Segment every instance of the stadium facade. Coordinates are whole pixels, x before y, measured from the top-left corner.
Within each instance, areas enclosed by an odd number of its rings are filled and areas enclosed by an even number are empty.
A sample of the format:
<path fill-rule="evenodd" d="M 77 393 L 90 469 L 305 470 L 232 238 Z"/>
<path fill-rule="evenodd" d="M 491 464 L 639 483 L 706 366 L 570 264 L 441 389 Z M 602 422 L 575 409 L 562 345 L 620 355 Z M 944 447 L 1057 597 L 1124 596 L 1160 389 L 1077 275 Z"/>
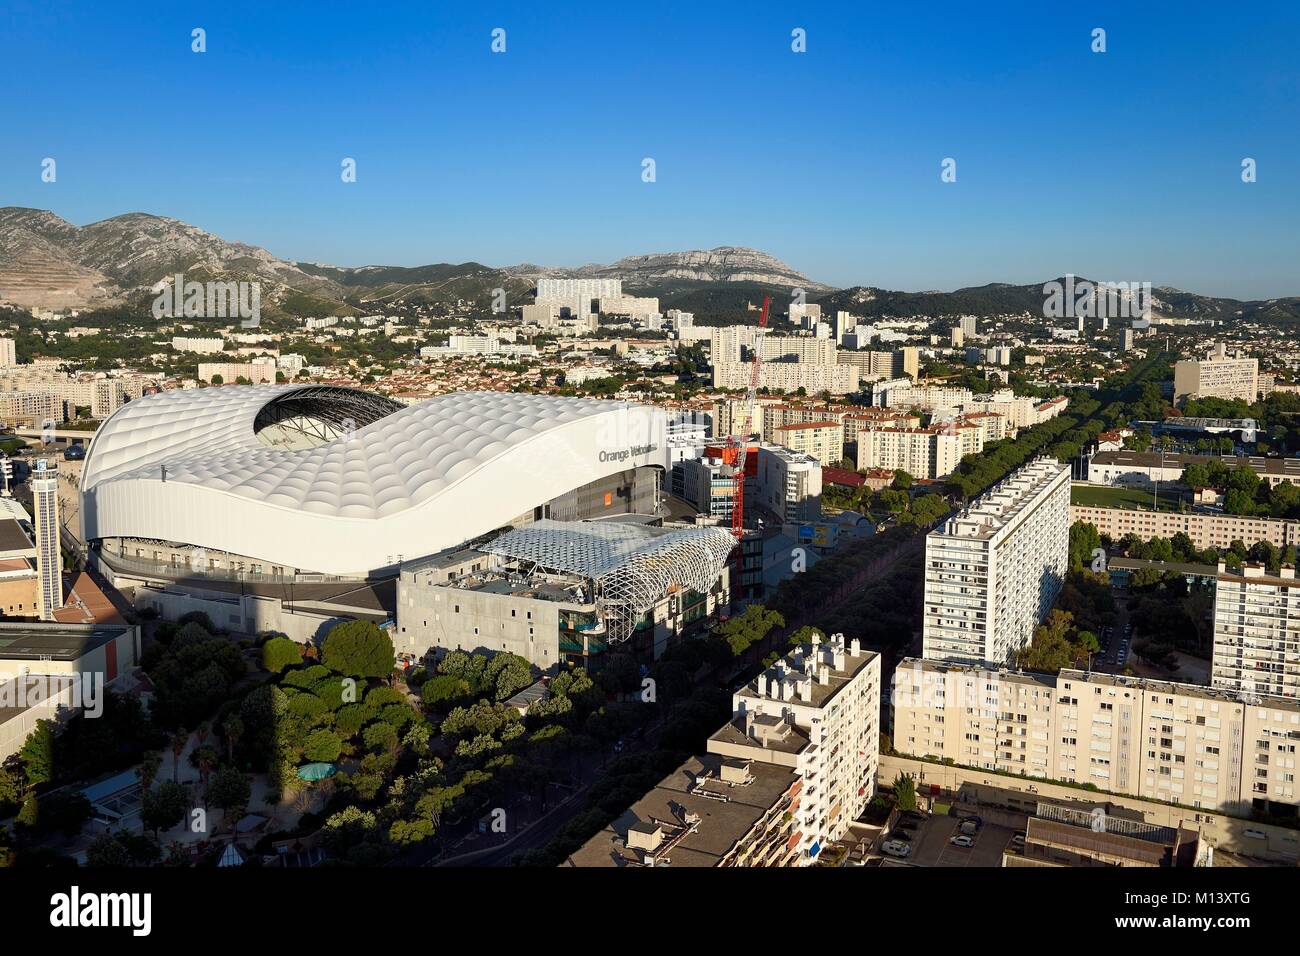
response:
<path fill-rule="evenodd" d="M 539 540 L 560 556 L 599 541 L 583 523 L 622 517 L 657 525 L 668 453 L 664 410 L 621 402 L 497 392 L 452 393 L 408 406 L 360 389 L 320 385 L 264 385 L 169 391 L 127 403 L 99 427 L 81 473 L 81 533 L 90 560 L 119 588 L 132 588 L 137 604 L 170 618 L 201 609 L 219 626 L 248 633 L 273 629 L 307 641 L 339 617 L 399 618 L 399 571 L 471 549 L 488 549 L 503 533 L 543 522 L 548 529 Z M 728 601 L 724 564 L 730 535 L 720 529 L 691 528 L 671 533 L 621 532 L 621 550 L 605 551 L 604 563 L 539 563 L 532 551 L 514 558 L 495 549 L 494 567 L 513 559 L 509 572 L 566 574 L 586 581 L 584 599 L 621 640 L 656 616 L 687 619 L 678 596 L 708 594 L 707 613 Z M 668 573 L 627 576 L 647 561 Z M 411 643 L 412 654 L 446 644 L 432 639 Z M 624 587 L 619 600 L 601 594 L 604 581 Z"/>
<path fill-rule="evenodd" d="M 124 559 L 154 560 L 149 542 L 200 549 L 193 571 L 253 573 L 277 578 L 303 573 L 364 578 L 407 559 L 434 553 L 532 517 L 583 518 L 655 506 L 645 482 L 628 473 L 652 466 L 661 475 L 666 463 L 666 416 L 662 410 L 622 403 L 497 392 L 448 394 L 409 407 L 357 389 L 312 385 L 277 387 L 250 386 L 164 392 L 126 404 L 105 422 L 91 443 L 81 480 L 84 539 Z M 173 565 L 172 548 L 158 558 Z"/>

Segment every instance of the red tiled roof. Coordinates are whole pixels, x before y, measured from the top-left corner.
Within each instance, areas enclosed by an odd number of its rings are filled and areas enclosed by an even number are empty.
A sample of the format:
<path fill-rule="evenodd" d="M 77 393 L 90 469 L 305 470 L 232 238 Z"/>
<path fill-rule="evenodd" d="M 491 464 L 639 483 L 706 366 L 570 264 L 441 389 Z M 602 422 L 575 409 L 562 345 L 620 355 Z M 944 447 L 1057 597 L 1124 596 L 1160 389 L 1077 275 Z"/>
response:
<path fill-rule="evenodd" d="M 829 468 L 823 467 L 822 472 L 823 483 L 851 487 L 861 487 L 867 479 L 862 475 L 845 469 Z"/>

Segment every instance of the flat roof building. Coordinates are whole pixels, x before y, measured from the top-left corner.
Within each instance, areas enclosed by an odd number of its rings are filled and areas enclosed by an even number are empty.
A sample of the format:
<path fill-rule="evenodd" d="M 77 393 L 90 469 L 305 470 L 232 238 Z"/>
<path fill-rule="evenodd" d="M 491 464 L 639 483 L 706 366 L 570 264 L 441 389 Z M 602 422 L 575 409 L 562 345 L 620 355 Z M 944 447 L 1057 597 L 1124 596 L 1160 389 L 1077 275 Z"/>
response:
<path fill-rule="evenodd" d="M 927 659 L 998 666 L 1013 663 L 1017 652 L 1030 643 L 1035 628 L 1046 616 L 1064 580 L 1068 561 L 1069 533 L 1069 466 L 1048 457 L 1025 465 L 927 535 L 923 619 L 923 654 Z"/>

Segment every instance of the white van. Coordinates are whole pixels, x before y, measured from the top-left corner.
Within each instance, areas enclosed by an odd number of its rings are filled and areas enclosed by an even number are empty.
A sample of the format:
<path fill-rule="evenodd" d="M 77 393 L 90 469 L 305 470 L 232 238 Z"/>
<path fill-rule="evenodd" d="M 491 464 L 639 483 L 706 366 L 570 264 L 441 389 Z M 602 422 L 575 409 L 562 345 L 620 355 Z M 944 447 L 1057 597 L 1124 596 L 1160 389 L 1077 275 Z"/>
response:
<path fill-rule="evenodd" d="M 898 840 L 888 840 L 881 845 L 882 852 L 888 855 L 899 858 L 905 858 L 910 855 L 911 848 L 909 844 Z"/>

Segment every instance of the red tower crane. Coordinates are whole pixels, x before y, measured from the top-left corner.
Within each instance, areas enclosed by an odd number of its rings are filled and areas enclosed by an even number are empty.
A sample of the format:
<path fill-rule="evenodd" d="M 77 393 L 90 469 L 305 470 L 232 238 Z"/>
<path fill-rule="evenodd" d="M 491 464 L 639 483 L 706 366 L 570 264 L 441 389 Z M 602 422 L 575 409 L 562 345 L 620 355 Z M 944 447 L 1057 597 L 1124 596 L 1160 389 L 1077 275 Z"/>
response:
<path fill-rule="evenodd" d="M 735 472 L 733 487 L 732 533 L 739 542 L 743 535 L 743 526 L 745 470 L 749 445 L 749 433 L 752 428 L 760 375 L 761 353 L 760 344 L 767 327 L 770 302 L 770 296 L 764 296 L 757 334 L 752 352 L 750 385 L 740 411 L 744 430 L 738 443 L 737 438 L 738 424 L 733 422 L 727 445 Z"/>

